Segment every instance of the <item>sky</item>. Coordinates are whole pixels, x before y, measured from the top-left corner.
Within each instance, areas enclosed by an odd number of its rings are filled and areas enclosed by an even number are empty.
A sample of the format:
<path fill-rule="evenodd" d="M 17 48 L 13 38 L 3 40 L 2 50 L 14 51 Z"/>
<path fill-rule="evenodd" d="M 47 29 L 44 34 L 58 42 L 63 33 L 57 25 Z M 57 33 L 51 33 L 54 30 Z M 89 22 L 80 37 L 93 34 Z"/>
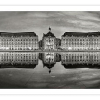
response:
<path fill-rule="evenodd" d="M 65 31 L 66 32 L 96 32 L 100 31 L 100 12 L 98 11 L 66 11 L 27 11 L 29 12 L 23 11 L 1 11 L 0 14 L 0 31 L 3 32 L 34 32 L 39 36 L 39 40 L 42 39 L 43 33 L 47 33 L 50 26 L 51 28 L 51 30 L 57 38 L 61 38 L 61 35 L 63 35 Z"/>

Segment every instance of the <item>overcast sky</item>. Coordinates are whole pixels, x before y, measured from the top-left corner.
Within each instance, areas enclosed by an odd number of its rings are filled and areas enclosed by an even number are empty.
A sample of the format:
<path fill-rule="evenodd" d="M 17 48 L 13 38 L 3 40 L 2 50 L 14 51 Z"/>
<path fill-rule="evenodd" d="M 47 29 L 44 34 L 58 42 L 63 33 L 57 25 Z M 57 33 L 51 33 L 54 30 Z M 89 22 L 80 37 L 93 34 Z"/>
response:
<path fill-rule="evenodd" d="M 39 37 L 39 39 L 41 39 L 43 35 L 43 33 L 47 33 L 48 31 L 49 26 L 51 27 L 52 31 L 55 35 L 56 37 L 60 38 L 63 33 L 64 35 L 64 32 L 85 32 L 100 31 L 100 12 L 95 12 L 97 11 L 91 12 L 85 12 L 87 11 L 82 12 L 78 11 L 71 12 L 66 11 L 54 12 L 46 12 L 48 11 L 42 12 L 22 12 L 24 11 L 20 12 L 16 11 L 18 12 L 0 12 L 0 31 L 5 32 L 35 32 Z"/>

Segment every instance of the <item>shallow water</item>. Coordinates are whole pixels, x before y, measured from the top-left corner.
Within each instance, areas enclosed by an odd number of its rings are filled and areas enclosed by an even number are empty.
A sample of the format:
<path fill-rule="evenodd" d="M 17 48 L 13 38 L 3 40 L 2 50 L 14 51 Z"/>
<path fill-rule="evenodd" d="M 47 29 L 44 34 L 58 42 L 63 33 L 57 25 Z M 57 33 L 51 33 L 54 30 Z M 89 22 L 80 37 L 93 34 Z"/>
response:
<path fill-rule="evenodd" d="M 94 88 L 98 88 L 100 87 L 99 82 L 100 84 L 100 52 L 63 52 L 59 53 L 49 52 L 42 53 L 32 52 L 0 52 L 0 88 L 23 88 L 42 89 L 75 89 Z"/>

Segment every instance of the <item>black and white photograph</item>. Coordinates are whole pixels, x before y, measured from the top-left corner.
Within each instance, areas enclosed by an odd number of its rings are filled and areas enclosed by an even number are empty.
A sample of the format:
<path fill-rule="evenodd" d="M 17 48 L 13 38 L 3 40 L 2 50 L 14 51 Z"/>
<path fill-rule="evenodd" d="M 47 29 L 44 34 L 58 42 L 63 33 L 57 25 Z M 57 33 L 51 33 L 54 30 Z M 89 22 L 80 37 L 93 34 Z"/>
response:
<path fill-rule="evenodd" d="M 100 11 L 0 11 L 0 89 L 99 89 L 100 87 Z"/>

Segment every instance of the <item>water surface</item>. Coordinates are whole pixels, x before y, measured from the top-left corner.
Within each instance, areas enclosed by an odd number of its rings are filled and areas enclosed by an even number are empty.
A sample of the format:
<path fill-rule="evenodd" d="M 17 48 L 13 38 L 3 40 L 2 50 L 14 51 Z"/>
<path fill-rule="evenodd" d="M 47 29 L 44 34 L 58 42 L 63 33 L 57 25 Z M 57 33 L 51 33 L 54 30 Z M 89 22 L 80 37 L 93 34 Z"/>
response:
<path fill-rule="evenodd" d="M 50 52 L 41 53 L 33 52 L 0 52 L 0 88 L 21 88 L 44 89 L 76 89 L 93 88 L 97 88 L 97 90 L 100 86 L 99 84 L 100 82 L 100 52 L 60 52 L 62 53 Z"/>

